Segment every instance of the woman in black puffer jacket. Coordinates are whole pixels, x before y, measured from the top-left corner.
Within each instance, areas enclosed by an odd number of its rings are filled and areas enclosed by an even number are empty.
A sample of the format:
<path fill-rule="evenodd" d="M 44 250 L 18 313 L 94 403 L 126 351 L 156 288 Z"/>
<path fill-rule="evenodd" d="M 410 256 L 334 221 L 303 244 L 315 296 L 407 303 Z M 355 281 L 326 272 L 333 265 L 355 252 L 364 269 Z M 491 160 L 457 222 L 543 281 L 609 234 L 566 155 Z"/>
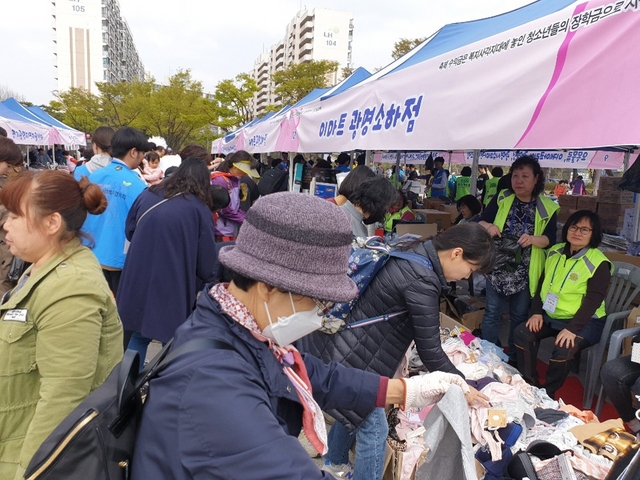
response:
<path fill-rule="evenodd" d="M 407 311 L 389 320 L 342 331 L 333 335 L 315 332 L 299 341 L 299 349 L 327 361 L 335 361 L 349 367 L 357 368 L 393 377 L 412 341 L 416 342 L 417 352 L 427 370 L 460 374 L 442 350 L 439 332 L 439 302 L 441 293 L 447 290 L 449 282 L 469 277 L 472 272 L 488 272 L 493 266 L 495 254 L 491 238 L 481 226 L 474 222 L 455 226 L 430 240 L 416 244 L 408 249 L 429 259 L 433 268 L 393 256 L 376 275 L 350 312 L 347 323 L 381 315 Z M 349 449 L 357 433 L 355 479 L 366 478 L 358 473 L 366 462 L 370 473 L 372 465 L 380 465 L 380 469 L 374 468 L 375 474 L 369 476 L 368 480 L 381 478 L 386 436 L 388 429 L 383 409 L 377 409 L 365 420 L 347 411 L 328 411 L 337 421 L 329 434 L 329 451 L 326 462 L 336 465 L 347 463 Z"/>

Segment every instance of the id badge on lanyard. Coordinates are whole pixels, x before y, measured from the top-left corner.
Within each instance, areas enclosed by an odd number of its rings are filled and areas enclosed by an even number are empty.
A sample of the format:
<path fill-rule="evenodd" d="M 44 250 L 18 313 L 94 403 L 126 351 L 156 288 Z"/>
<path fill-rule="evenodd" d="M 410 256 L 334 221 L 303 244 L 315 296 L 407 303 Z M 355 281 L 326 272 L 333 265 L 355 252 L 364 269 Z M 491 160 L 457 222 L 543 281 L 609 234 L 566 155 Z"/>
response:
<path fill-rule="evenodd" d="M 546 297 L 542 309 L 551 314 L 554 314 L 556 310 L 558 302 L 558 297 L 556 294 L 549 292 Z"/>
<path fill-rule="evenodd" d="M 542 309 L 551 314 L 555 313 L 558 303 L 559 298 L 558 295 L 549 291 L 547 294 Z M 563 289 L 567 279 L 572 271 L 576 264 L 575 261 L 567 273 L 562 283 L 561 287 L 559 291 Z M 559 261 L 555 267 L 551 280 L 549 288 L 551 289 L 555 281 L 556 272 L 559 264 Z"/>

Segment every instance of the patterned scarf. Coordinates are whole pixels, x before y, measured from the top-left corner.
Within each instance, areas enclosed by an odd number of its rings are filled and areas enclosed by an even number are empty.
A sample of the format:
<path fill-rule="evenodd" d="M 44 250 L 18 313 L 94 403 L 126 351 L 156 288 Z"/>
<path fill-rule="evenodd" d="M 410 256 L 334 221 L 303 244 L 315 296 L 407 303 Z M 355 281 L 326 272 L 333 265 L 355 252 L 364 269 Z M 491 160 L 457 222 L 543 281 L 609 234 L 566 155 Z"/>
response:
<path fill-rule="evenodd" d="M 320 453 L 324 455 L 328 452 L 326 427 L 323 414 L 321 409 L 313 397 L 311 385 L 304 362 L 298 350 L 292 345 L 281 347 L 277 346 L 274 342 L 262 334 L 254 318 L 245 306 L 228 291 L 228 283 L 221 283 L 213 286 L 209 293 L 220 305 L 222 310 L 235 321 L 250 331 L 257 340 L 267 343 L 269 348 L 282 366 L 285 373 L 295 388 L 303 410 L 303 430 L 311 445 Z"/>

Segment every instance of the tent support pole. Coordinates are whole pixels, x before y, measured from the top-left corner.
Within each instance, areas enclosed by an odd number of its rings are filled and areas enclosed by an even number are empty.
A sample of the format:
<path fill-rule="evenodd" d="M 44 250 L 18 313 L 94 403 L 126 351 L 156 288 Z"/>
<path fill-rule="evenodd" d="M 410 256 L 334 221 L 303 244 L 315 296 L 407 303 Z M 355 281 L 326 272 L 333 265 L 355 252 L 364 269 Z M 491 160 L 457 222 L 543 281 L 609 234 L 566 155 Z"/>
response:
<path fill-rule="evenodd" d="M 294 183 L 295 172 L 293 156 L 289 154 L 291 152 L 287 152 L 289 155 L 289 191 L 292 192 Z"/>
<path fill-rule="evenodd" d="M 477 188 L 478 168 L 479 162 L 480 150 L 473 150 L 473 159 L 471 179 L 471 195 L 477 196 Z"/>
<path fill-rule="evenodd" d="M 623 172 L 625 172 L 627 171 L 629 167 L 630 153 L 631 152 L 627 151 L 624 156 L 623 163 Z"/>
<path fill-rule="evenodd" d="M 595 196 L 598 192 L 601 174 L 601 170 L 597 169 L 594 174 L 593 188 L 591 194 Z"/>
<path fill-rule="evenodd" d="M 632 241 L 637 242 L 640 238 L 640 199 L 636 198 L 636 201 L 634 210 L 634 223 L 633 236 Z M 636 197 L 638 197 L 637 193 Z"/>
<path fill-rule="evenodd" d="M 397 190 L 400 186 L 399 175 L 400 168 L 401 152 L 397 150 L 396 156 L 395 175 L 394 182 L 394 186 Z"/>

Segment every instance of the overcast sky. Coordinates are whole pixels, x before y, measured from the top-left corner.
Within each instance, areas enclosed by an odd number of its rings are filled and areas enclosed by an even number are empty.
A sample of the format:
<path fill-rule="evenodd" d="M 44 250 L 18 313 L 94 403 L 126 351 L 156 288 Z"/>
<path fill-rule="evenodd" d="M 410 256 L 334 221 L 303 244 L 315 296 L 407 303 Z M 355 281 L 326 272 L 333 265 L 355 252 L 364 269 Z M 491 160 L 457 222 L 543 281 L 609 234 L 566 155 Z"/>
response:
<path fill-rule="evenodd" d="M 299 9 L 321 7 L 352 12 L 354 17 L 353 62 L 355 67 L 363 66 L 371 72 L 390 63 L 394 42 L 401 38 L 427 37 L 445 24 L 487 17 L 515 9 L 532 1 L 527 0 L 318 0 L 313 3 L 287 0 L 120 0 L 121 11 L 131 28 L 136 46 L 147 71 L 160 81 L 180 69 L 191 69 L 194 78 L 203 82 L 206 91 L 213 92 L 218 81 L 251 70 L 257 56 L 284 37 L 286 27 Z M 51 2 L 47 0 L 4 0 L 0 14 L 0 44 L 2 48 L 0 67 L 0 87 L 8 88 L 36 104 L 48 103 L 56 86 L 54 81 Z"/>

